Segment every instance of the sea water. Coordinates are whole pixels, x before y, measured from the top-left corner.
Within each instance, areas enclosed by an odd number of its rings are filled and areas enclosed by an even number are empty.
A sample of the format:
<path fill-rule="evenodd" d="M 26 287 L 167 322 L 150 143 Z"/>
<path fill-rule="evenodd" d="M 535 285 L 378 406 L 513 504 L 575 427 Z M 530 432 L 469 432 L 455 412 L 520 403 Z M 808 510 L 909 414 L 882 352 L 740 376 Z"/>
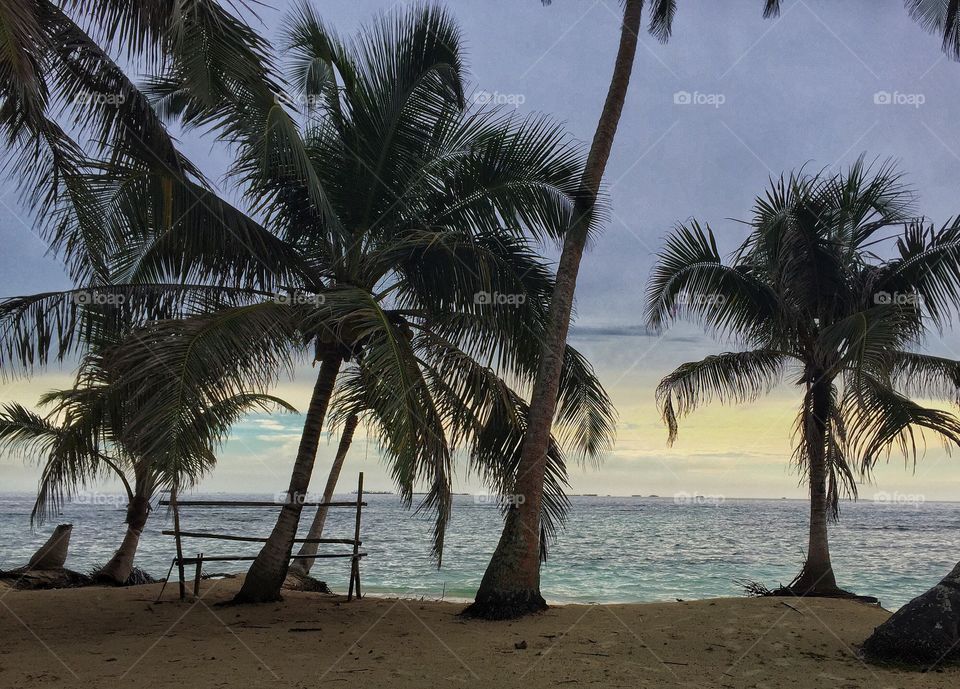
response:
<path fill-rule="evenodd" d="M 589 603 L 657 601 L 743 595 L 743 581 L 757 581 L 771 588 L 790 581 L 802 565 L 807 530 L 808 506 L 801 500 L 737 500 L 573 496 L 567 521 L 543 567 L 542 590 L 548 601 Z M 440 569 L 431 555 L 432 516 L 405 509 L 395 495 L 368 495 L 362 521 L 363 548 L 362 577 L 365 592 L 433 598 L 472 598 L 499 536 L 502 523 L 498 506 L 485 497 L 456 495 Z M 831 550 L 839 586 L 855 592 L 878 597 L 884 606 L 893 610 L 933 585 L 960 560 L 960 503 L 865 501 L 844 504 L 840 522 L 830 527 Z M 89 499 L 64 505 L 60 517 L 31 530 L 32 495 L 0 493 L 0 570 L 22 566 L 58 523 L 74 524 L 68 567 L 83 572 L 108 559 L 123 537 L 123 500 Z M 254 536 L 268 536 L 278 510 L 272 508 L 183 508 L 181 529 Z M 160 534 L 173 522 L 165 507 L 154 508 L 137 553 L 137 564 L 155 577 L 165 576 L 175 552 L 174 538 Z M 185 539 L 185 554 L 256 554 L 259 544 Z M 318 560 L 312 573 L 336 591 L 347 589 L 348 559 Z M 352 538 L 355 513 L 349 509 L 330 509 L 324 537 Z M 275 496 L 195 494 L 190 499 L 273 500 Z M 208 563 L 206 572 L 241 572 L 249 563 Z M 350 546 L 322 546 L 324 552 L 342 552 Z M 311 514 L 306 510 L 301 529 L 305 532 Z M 349 500 L 355 497 L 344 493 L 336 499 Z"/>

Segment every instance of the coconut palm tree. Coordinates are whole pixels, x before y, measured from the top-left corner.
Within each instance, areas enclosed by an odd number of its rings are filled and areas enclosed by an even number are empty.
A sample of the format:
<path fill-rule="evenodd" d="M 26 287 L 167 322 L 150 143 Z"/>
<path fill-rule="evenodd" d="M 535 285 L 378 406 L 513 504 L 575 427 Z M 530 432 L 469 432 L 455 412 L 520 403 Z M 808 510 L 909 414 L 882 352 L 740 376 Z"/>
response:
<path fill-rule="evenodd" d="M 58 514 L 62 504 L 83 487 L 99 480 L 112 478 L 120 480 L 126 495 L 126 531 L 120 546 L 108 562 L 96 573 L 99 580 L 119 585 L 127 581 L 133 569 L 135 554 L 155 496 L 164 489 L 192 487 L 214 467 L 216 460 L 215 451 L 227 438 L 231 427 L 241 416 L 252 411 L 267 411 L 275 407 L 295 412 L 285 401 L 268 395 L 249 393 L 238 395 L 193 417 L 188 431 L 193 437 L 190 442 L 181 444 L 181 454 L 157 463 L 137 450 L 142 439 L 129 437 L 124 421 L 130 412 L 125 407 L 125 394 L 120 385 L 113 383 L 100 358 L 90 356 L 82 367 L 74 388 L 53 391 L 42 396 L 39 405 L 50 410 L 42 415 L 15 403 L 6 405 L 0 415 L 0 447 L 39 460 L 43 467 L 37 496 L 31 516 L 31 522 L 42 522 L 46 516 Z"/>
<path fill-rule="evenodd" d="M 350 414 L 344 421 L 338 446 L 322 495 L 321 502 L 326 503 L 331 502 L 345 461 L 351 445 L 356 430 L 359 424 L 359 418 L 357 414 Z M 307 576 L 316 560 L 307 556 L 315 555 L 318 550 L 318 544 L 308 542 L 302 544 L 297 557 L 290 565 L 289 574 Z M 325 505 L 321 505 L 317 509 L 307 533 L 307 539 L 321 539 L 329 508 Z"/>
<path fill-rule="evenodd" d="M 379 391 L 364 402 L 380 419 L 400 490 L 410 498 L 415 480 L 429 481 L 427 504 L 439 514 L 434 546 L 439 556 L 449 501 L 450 446 L 445 439 L 444 418 L 473 408 L 450 400 L 440 409 L 434 397 L 447 400 L 449 385 L 431 373 L 461 355 L 523 383 L 533 377 L 546 313 L 544 300 L 554 284 L 526 237 L 558 239 L 569 224 L 580 164 L 579 153 L 559 127 L 541 116 L 525 119 L 466 107 L 459 33 L 447 14 L 430 6 L 385 16 L 350 44 L 340 40 L 304 4 L 287 21 L 284 46 L 292 78 L 279 92 L 271 78 L 241 80 L 204 101 L 186 86 L 193 62 L 172 60 L 169 71 L 152 83 L 160 110 L 191 125 L 209 125 L 238 152 L 233 175 L 262 224 L 182 176 L 114 164 L 93 177 L 98 222 L 86 224 L 98 243 L 110 247 L 109 284 L 96 286 L 97 294 L 122 296 L 120 314 L 139 323 L 158 319 L 150 310 L 159 295 L 177 294 L 166 305 L 173 316 L 193 318 L 150 323 L 115 357 L 130 379 L 158 364 L 176 372 L 169 387 L 131 385 L 136 424 L 149 429 L 161 415 L 189 403 L 201 409 L 239 391 L 271 384 L 282 370 L 307 355 L 320 364 L 285 505 L 275 529 L 245 581 L 239 600 L 268 600 L 279 596 L 327 408 L 343 366 L 365 380 L 361 389 Z M 77 351 L 90 328 L 99 330 L 107 312 L 100 303 L 77 305 L 69 292 L 11 299 L 0 309 L 7 357 L 27 366 Z M 609 402 L 586 365 L 570 369 L 570 399 L 562 406 L 581 446 L 599 448 L 610 425 Z M 171 435 L 160 433 L 145 450 L 152 455 L 173 453 Z M 470 434 L 487 427 L 474 422 Z"/>
<path fill-rule="evenodd" d="M 543 345 L 541 360 L 531 399 L 531 419 L 519 474 L 521 481 L 517 488 L 524 498 L 509 511 L 501 538 L 486 570 L 473 604 L 464 611 L 466 615 L 491 619 L 511 618 L 545 609 L 546 604 L 539 590 L 540 570 L 537 522 L 551 425 L 554 415 L 564 349 L 569 328 L 578 273 L 588 236 L 598 219 L 595 211 L 605 170 L 627 94 L 641 28 L 643 0 L 623 0 L 624 12 L 617 55 L 609 88 L 576 194 L 576 205 L 571 226 L 565 237 L 557 272 L 557 283 L 550 302 L 550 323 Z M 649 33 L 664 42 L 670 38 L 677 0 L 654 0 L 650 5 Z M 776 12 L 777 2 L 767 0 L 763 15 L 770 16 Z"/>
<path fill-rule="evenodd" d="M 608 93 L 584 169 L 576 190 L 571 225 L 565 236 L 557 273 L 557 281 L 550 301 L 549 324 L 543 341 L 540 362 L 530 398 L 530 421 L 524 441 L 515 490 L 524 498 L 514 502 L 507 513 L 503 532 L 482 580 L 474 603 L 463 612 L 467 615 L 495 619 L 514 617 L 547 608 L 539 589 L 541 553 L 540 534 L 541 505 L 552 426 L 556 412 L 556 403 L 577 277 L 588 234 L 596 220 L 595 209 L 602 179 L 626 97 L 640 31 L 643 0 L 626 0 L 618 52 Z M 651 32 L 664 39 L 669 36 L 674 3 L 667 0 L 656 0 L 652 10 Z"/>
<path fill-rule="evenodd" d="M 543 471 L 555 397 L 550 391 L 556 389 L 563 347 L 566 341 L 578 273 L 589 229 L 595 220 L 592 213 L 621 114 L 633 66 L 644 0 L 624 0 L 624 16 L 614 72 L 578 192 L 574 223 L 565 239 L 557 273 L 557 286 L 551 301 L 551 325 L 544 340 L 542 362 L 531 400 L 531 423 L 521 470 L 522 483 L 517 488 L 525 497 L 523 503 L 510 511 L 501 538 L 488 566 L 473 604 L 464 611 L 467 615 L 495 619 L 515 617 L 547 607 L 539 590 L 539 567 L 536 523 Z M 960 55 L 960 31 L 957 27 L 958 3 L 951 1 L 948 9 L 945 0 L 907 0 L 913 14 L 929 26 L 943 31 L 945 52 L 955 57 Z M 676 0 L 654 0 L 650 7 L 649 32 L 664 42 L 669 38 L 677 5 Z M 780 0 L 764 0 L 764 16 L 770 18 L 780 13 Z M 541 0 L 547 6 L 553 0 Z"/>
<path fill-rule="evenodd" d="M 659 329 L 679 318 L 692 317 L 722 337 L 731 337 L 748 348 L 681 365 L 661 381 L 656 394 L 673 443 L 679 418 L 712 399 L 731 404 L 754 400 L 789 375 L 802 395 L 796 424 L 794 461 L 810 488 L 809 536 L 806 563 L 788 589 L 797 595 L 840 595 L 828 548 L 827 522 L 838 517 L 841 494 L 856 495 L 856 471 L 868 472 L 878 458 L 895 449 L 915 460 L 919 435 L 928 430 L 950 445 L 960 445 L 960 421 L 949 413 L 911 400 L 908 393 L 943 388 L 944 361 L 915 351 L 928 329 L 943 330 L 956 306 L 960 292 L 960 218 L 936 232 L 928 231 L 910 217 L 912 195 L 891 165 L 867 166 L 861 158 L 843 174 L 792 175 L 781 179 L 756 200 L 748 238 L 726 263 L 721 259 L 712 229 L 694 222 L 679 226 L 668 239 L 651 277 L 646 299 L 650 325 Z M 876 252 L 893 241 L 899 256 L 884 261 Z M 890 228 L 906 228 L 890 235 Z"/>

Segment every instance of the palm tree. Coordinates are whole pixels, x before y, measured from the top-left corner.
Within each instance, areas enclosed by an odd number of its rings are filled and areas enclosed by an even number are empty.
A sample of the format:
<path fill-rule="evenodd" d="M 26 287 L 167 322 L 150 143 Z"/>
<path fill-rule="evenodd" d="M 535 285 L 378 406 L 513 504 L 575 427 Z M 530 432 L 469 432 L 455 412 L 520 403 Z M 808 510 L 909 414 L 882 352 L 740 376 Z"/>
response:
<path fill-rule="evenodd" d="M 321 499 L 324 504 L 332 500 L 341 471 L 352 442 L 354 434 L 359 423 L 359 418 L 357 414 L 350 414 L 344 422 L 338 446 Z M 289 570 L 291 574 L 302 576 L 308 575 L 315 560 L 306 556 L 315 555 L 318 550 L 318 543 L 307 543 L 301 545 L 298 556 L 291 564 Z M 307 539 L 318 539 L 322 537 L 323 530 L 328 512 L 328 506 L 322 505 L 318 507 L 307 533 Z"/>
<path fill-rule="evenodd" d="M 473 604 L 464 611 L 465 615 L 493 619 L 512 618 L 547 608 L 540 591 L 539 530 L 538 524 L 551 427 L 555 416 L 556 398 L 579 269 L 589 233 L 597 221 L 596 207 L 603 177 L 627 94 L 641 28 L 643 0 L 625 0 L 619 45 L 609 88 L 577 191 L 572 223 L 565 236 L 557 273 L 556 285 L 550 301 L 549 326 L 543 342 L 541 360 L 531 398 L 531 422 L 525 439 L 517 489 L 524 498 L 509 511 L 501 538 L 486 570 Z M 676 7 L 676 0 L 655 0 L 651 4 L 648 31 L 662 42 L 669 39 Z M 768 1 L 767 12 L 773 11 Z"/>
<path fill-rule="evenodd" d="M 523 499 L 514 502 L 507 513 L 503 532 L 479 587 L 474 603 L 464 611 L 464 615 L 495 619 L 510 618 L 547 608 L 539 589 L 541 546 L 541 509 L 547 460 L 565 349 L 578 271 L 590 229 L 595 225 L 595 210 L 601 182 L 624 104 L 633 65 L 640 28 L 643 0 L 626 0 L 619 47 L 610 86 L 597 129 L 575 195 L 575 203 L 570 227 L 565 236 L 550 305 L 548 327 L 543 341 L 540 362 L 530 398 L 530 421 L 525 434 L 515 490 Z M 674 4 L 668 0 L 656 0 L 652 10 L 651 32 L 664 39 L 669 36 Z"/>
<path fill-rule="evenodd" d="M 92 179 L 102 217 L 85 227 L 98 244 L 112 248 L 107 283 L 96 290 L 123 298 L 118 317 L 98 305 L 78 307 L 65 292 L 9 300 L 0 308 L 6 356 L 28 366 L 79 350 L 89 329 L 100 329 L 105 316 L 150 323 L 114 355 L 125 382 L 158 365 L 171 371 L 170 386 L 130 386 L 134 415 L 127 425 L 147 429 L 182 407 L 204 408 L 242 390 L 268 385 L 307 352 L 320 364 L 285 505 L 273 533 L 249 573 L 238 600 L 269 600 L 279 596 L 326 411 L 345 363 L 366 409 L 377 416 L 398 484 L 409 501 L 415 481 L 428 481 L 427 505 L 438 512 L 434 547 L 439 557 L 448 510 L 451 448 L 443 429 L 453 415 L 480 457 L 492 457 L 475 439 L 493 443 L 490 411 L 503 403 L 465 384 L 466 401 L 450 395 L 452 377 L 472 371 L 471 384 L 491 383 L 481 371 L 495 370 L 522 383 L 533 378 L 552 280 L 525 235 L 558 239 L 569 224 L 580 165 L 579 154 L 558 126 L 541 117 L 522 119 L 465 107 L 459 32 L 444 12 L 427 7 L 386 16 L 349 45 L 327 30 L 304 4 L 287 21 L 285 46 L 293 79 L 278 92 L 273 75 L 236 81 L 204 101 L 189 86 L 193 61 L 171 59 L 170 70 L 152 83 L 160 110 L 191 125 L 211 125 L 238 153 L 233 174 L 263 225 L 182 176 L 114 164 Z M 611 424 L 609 402 L 588 366 L 571 350 L 568 396 L 561 409 L 573 440 L 589 450 L 602 447 Z M 176 449 L 170 432 L 158 432 L 142 451 L 170 455 Z M 173 317 L 189 319 L 155 321 L 158 294 Z M 526 422 L 519 398 L 515 402 L 508 430 Z M 505 469 L 485 467 L 489 479 L 510 484 Z M 510 304 L 486 303 L 488 295 L 508 297 Z"/>
<path fill-rule="evenodd" d="M 787 589 L 797 595 L 839 595 L 828 546 L 827 523 L 838 516 L 841 494 L 856 495 L 855 471 L 868 472 L 878 458 L 896 450 L 916 459 L 918 433 L 929 430 L 949 444 L 960 444 L 960 421 L 948 412 L 919 405 L 908 393 L 942 388 L 945 361 L 912 351 L 931 327 L 942 331 L 960 296 L 960 218 L 937 231 L 928 231 L 910 216 L 912 194 L 888 163 L 873 169 L 860 159 L 844 174 L 795 175 L 781 179 L 756 200 L 748 238 L 725 265 L 721 259 L 712 230 L 695 222 L 679 226 L 667 241 L 650 280 L 646 299 L 650 325 L 660 329 L 679 317 L 691 316 L 723 337 L 733 337 L 749 349 L 716 355 L 682 365 L 661 381 L 656 394 L 673 443 L 679 418 L 714 398 L 729 404 L 752 401 L 781 381 L 790 368 L 803 397 L 795 428 L 796 446 L 793 460 L 809 485 L 810 511 L 807 557 L 803 569 Z M 873 252 L 896 237 L 898 257 L 885 261 Z M 899 235 L 882 236 L 890 227 L 906 226 Z"/>
<path fill-rule="evenodd" d="M 38 493 L 31 516 L 31 522 L 42 522 L 45 517 L 56 515 L 63 503 L 84 486 L 105 478 L 118 478 L 126 493 L 126 531 L 120 546 L 108 562 L 96 573 L 99 580 L 119 585 L 129 580 L 141 534 L 148 518 L 154 496 L 164 489 L 194 486 L 216 464 L 215 450 L 227 438 L 231 425 L 247 412 L 258 410 L 266 411 L 275 406 L 293 412 L 297 411 L 282 400 L 267 395 L 247 393 L 233 397 L 217 407 L 209 407 L 194 418 L 188 432 L 193 436 L 190 443 L 181 444 L 181 454 L 157 463 L 137 450 L 141 439 L 128 436 L 124 421 L 129 415 L 124 403 L 125 393 L 110 377 L 99 357 L 87 357 L 73 388 L 50 392 L 41 397 L 39 406 L 51 409 L 47 414 L 41 415 L 18 404 L 7 404 L 0 414 L 0 447 L 39 459 L 43 466 Z"/>
<path fill-rule="evenodd" d="M 526 497 L 521 505 L 510 511 L 501 538 L 486 570 L 474 603 L 463 612 L 467 615 L 493 619 L 509 618 L 544 609 L 546 605 L 539 590 L 538 533 L 539 497 L 555 396 L 550 393 L 556 389 L 562 350 L 566 340 L 578 272 L 589 229 L 595 220 L 592 212 L 620 118 L 632 70 L 641 23 L 643 0 L 625 0 L 620 42 L 610 86 L 578 192 L 574 222 L 565 239 L 558 269 L 557 286 L 552 298 L 548 336 L 544 339 L 542 361 L 531 400 L 531 422 L 520 474 L 522 482 L 517 489 Z M 943 4 L 943 0 L 906 0 L 909 4 L 933 9 L 923 11 L 923 16 L 933 16 L 932 25 L 944 32 L 944 48 L 953 56 L 959 55 L 960 33 L 957 28 L 957 3 L 951 0 L 949 11 L 944 16 L 932 14 Z M 650 32 L 663 41 L 669 39 L 677 0 L 655 0 L 651 6 Z M 764 17 L 778 15 L 780 0 L 765 0 Z"/>

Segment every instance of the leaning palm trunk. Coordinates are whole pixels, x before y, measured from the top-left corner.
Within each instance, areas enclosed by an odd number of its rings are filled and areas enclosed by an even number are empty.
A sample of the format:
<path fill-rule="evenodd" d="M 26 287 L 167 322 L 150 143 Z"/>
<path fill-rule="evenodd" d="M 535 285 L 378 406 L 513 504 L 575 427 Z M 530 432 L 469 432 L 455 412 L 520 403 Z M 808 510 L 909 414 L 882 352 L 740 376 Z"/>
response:
<path fill-rule="evenodd" d="M 318 375 L 304 422 L 304 427 L 285 502 L 273 531 L 250 568 L 234 601 L 242 603 L 270 602 L 280 599 L 280 592 L 286 576 L 305 496 L 308 490 L 320 438 L 321 430 L 337 377 L 343 359 L 339 351 L 334 350 L 327 353 L 322 357 Z"/>
<path fill-rule="evenodd" d="M 577 277 L 596 201 L 623 107 L 632 71 L 641 23 L 643 0 L 626 0 L 619 47 L 611 83 L 580 183 L 571 226 L 565 237 L 550 307 L 550 314 L 539 366 L 532 392 L 527 430 L 525 434 L 515 487 L 516 496 L 523 499 L 512 501 L 501 538 L 485 573 L 474 602 L 464 613 L 468 615 L 493 619 L 512 618 L 547 608 L 540 591 L 540 555 L 541 515 L 545 470 Z"/>
<path fill-rule="evenodd" d="M 319 506 L 307 535 L 307 539 L 319 539 L 322 535 L 328 511 L 327 503 L 331 502 L 337 485 L 344 461 L 351 445 L 359 420 L 357 414 L 351 414 L 346 420 L 336 455 L 328 477 L 321 502 L 325 504 Z M 290 573 L 303 576 L 308 575 L 315 561 L 313 557 L 303 557 L 316 555 L 318 548 L 318 543 L 304 543 L 298 554 L 301 558 L 294 560 L 290 566 Z"/>
<path fill-rule="evenodd" d="M 125 535 L 119 548 L 108 562 L 97 574 L 97 579 L 119 585 L 125 584 L 132 573 L 135 558 L 142 532 L 148 519 L 150 508 L 150 498 L 153 489 L 152 480 L 144 466 L 140 464 L 137 468 L 134 494 L 128 503 L 126 519 L 127 529 Z"/>

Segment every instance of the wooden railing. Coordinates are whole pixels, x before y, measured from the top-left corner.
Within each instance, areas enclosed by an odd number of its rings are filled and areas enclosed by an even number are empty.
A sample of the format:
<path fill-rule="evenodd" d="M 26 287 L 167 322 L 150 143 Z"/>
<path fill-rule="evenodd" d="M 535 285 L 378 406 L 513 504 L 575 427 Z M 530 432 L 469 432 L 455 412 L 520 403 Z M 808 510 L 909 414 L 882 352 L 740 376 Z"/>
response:
<path fill-rule="evenodd" d="M 257 557 L 253 555 L 207 555 L 201 552 L 194 557 L 183 557 L 183 539 L 203 539 L 238 542 L 265 543 L 269 538 L 257 536 L 247 536 L 183 530 L 180 523 L 180 510 L 186 508 L 282 508 L 284 503 L 261 501 L 178 500 L 173 490 L 169 500 L 161 500 L 158 504 L 170 507 L 173 513 L 174 530 L 164 530 L 161 534 L 175 536 L 176 553 L 167 576 L 168 581 L 174 566 L 178 566 L 180 600 L 186 599 L 185 566 L 195 564 L 194 595 L 198 595 L 204 562 L 252 561 Z M 359 472 L 356 501 L 304 502 L 301 507 L 355 508 L 356 512 L 353 538 L 295 538 L 294 543 L 336 544 L 352 546 L 352 553 L 318 553 L 311 555 L 291 555 L 291 559 L 349 558 L 351 562 L 348 601 L 352 600 L 355 590 L 357 598 L 361 597 L 359 561 L 368 554 L 359 551 L 361 544 L 360 535 L 362 508 L 368 504 L 363 501 L 363 473 Z M 160 592 L 161 597 L 167 581 Z"/>

